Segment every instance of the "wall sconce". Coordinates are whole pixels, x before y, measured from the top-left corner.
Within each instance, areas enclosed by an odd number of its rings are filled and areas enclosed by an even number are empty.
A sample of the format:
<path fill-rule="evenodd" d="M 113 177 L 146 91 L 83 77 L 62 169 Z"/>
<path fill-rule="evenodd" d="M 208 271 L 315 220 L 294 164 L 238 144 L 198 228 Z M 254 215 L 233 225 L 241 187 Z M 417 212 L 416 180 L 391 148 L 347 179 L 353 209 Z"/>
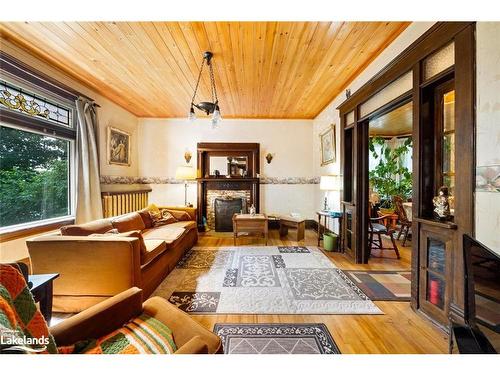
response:
<path fill-rule="evenodd" d="M 270 164 L 274 156 L 272 155 L 274 154 L 268 153 L 265 157 L 266 159 L 268 164 Z"/>
<path fill-rule="evenodd" d="M 186 150 L 184 154 L 184 158 L 187 164 L 189 164 L 190 160 L 191 160 L 192 156 L 191 152 L 188 150 Z"/>

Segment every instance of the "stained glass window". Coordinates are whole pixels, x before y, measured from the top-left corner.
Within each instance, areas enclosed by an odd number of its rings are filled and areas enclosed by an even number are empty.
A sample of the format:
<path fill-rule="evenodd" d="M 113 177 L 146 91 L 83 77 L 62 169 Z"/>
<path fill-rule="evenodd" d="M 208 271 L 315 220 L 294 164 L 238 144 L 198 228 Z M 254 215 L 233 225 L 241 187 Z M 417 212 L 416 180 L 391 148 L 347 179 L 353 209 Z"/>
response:
<path fill-rule="evenodd" d="M 31 116 L 44 119 L 55 124 L 71 127 L 72 125 L 72 113 L 71 109 L 65 107 L 60 104 L 51 101 L 38 95 L 29 92 L 19 87 L 16 87 L 6 82 L 0 82 L 0 107 L 2 107 Z"/>

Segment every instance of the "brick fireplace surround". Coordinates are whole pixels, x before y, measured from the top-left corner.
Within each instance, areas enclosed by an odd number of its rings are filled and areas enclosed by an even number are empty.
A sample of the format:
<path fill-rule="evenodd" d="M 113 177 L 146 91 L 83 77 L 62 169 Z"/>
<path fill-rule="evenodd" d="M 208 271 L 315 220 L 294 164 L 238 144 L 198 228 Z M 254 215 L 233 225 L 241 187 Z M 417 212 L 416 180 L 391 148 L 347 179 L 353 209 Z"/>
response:
<path fill-rule="evenodd" d="M 211 230 L 215 230 L 215 207 L 214 203 L 216 198 L 226 198 L 224 199 L 233 198 L 241 198 L 245 199 L 247 208 L 251 206 L 250 200 L 251 192 L 248 190 L 208 190 L 206 199 L 207 205 L 206 211 L 207 213 L 206 220 L 207 218 L 207 227 Z"/>

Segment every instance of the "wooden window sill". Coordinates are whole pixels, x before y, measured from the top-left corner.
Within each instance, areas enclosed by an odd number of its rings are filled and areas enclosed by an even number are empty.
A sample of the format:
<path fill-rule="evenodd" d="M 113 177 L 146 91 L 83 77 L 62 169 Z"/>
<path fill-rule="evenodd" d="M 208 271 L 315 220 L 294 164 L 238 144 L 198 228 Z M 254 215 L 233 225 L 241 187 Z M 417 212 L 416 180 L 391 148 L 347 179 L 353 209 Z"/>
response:
<path fill-rule="evenodd" d="M 20 238 L 26 237 L 49 231 L 58 229 L 63 226 L 66 225 L 74 224 L 74 218 L 65 218 L 58 221 L 47 223 L 33 224 L 33 226 L 23 228 L 15 229 L 8 231 L 0 233 L 0 243 L 14 240 Z"/>

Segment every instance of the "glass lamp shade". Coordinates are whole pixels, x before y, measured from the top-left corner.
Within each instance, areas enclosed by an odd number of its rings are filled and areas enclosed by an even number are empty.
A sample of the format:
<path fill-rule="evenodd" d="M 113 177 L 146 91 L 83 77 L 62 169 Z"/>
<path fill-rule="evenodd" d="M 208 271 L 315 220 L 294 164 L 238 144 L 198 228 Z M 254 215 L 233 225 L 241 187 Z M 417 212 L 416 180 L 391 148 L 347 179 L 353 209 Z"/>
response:
<path fill-rule="evenodd" d="M 222 116 L 221 118 L 219 107 L 217 106 L 213 113 L 212 118 L 212 127 L 213 129 L 217 128 L 219 124 L 222 119 Z"/>
<path fill-rule="evenodd" d="M 192 122 L 196 120 L 196 115 L 194 111 L 194 108 L 192 107 L 191 106 L 190 111 L 188 116 L 188 120 Z"/>
<path fill-rule="evenodd" d="M 339 190 L 338 182 L 337 180 L 337 176 L 321 176 L 320 181 L 320 190 L 330 191 L 335 190 Z"/>
<path fill-rule="evenodd" d="M 190 166 L 181 166 L 176 169 L 175 178 L 179 180 L 192 180 L 196 179 L 196 170 L 194 167 Z"/>
<path fill-rule="evenodd" d="M 221 120 L 222 118 L 220 114 L 220 112 L 218 108 L 213 112 L 212 120 L 217 121 L 217 122 Z"/>

